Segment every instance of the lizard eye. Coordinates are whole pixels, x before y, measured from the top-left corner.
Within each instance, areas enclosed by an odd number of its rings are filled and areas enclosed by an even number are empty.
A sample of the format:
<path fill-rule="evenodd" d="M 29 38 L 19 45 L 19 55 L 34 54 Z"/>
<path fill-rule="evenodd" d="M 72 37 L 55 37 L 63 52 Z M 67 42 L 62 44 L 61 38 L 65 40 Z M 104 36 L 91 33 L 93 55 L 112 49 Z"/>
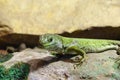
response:
<path fill-rule="evenodd" d="M 53 40 L 53 38 L 51 38 L 47 40 L 49 41 L 47 42 L 52 42 Z"/>

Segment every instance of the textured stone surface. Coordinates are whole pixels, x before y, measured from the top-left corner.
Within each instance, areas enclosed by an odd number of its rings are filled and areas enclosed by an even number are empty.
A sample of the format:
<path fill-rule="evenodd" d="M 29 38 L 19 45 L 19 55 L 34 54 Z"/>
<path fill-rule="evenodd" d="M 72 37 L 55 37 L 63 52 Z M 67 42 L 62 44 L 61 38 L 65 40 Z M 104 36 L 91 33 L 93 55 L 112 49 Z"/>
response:
<path fill-rule="evenodd" d="M 67 58 L 63 57 L 58 59 L 51 55 L 50 55 L 48 51 L 41 49 L 36 48 L 34 49 L 27 49 L 20 52 L 18 52 L 14 53 L 14 57 L 8 61 L 3 64 L 7 67 L 9 67 L 14 64 L 20 61 L 28 63 L 31 65 L 31 71 L 28 77 L 29 80 L 118 80 L 120 79 L 119 75 L 120 73 L 116 63 L 114 63 L 115 58 L 118 57 L 118 56 L 114 50 L 112 50 L 106 51 L 101 53 L 87 54 L 88 58 L 83 64 L 80 68 L 80 66 L 76 67 L 73 65 L 76 63 L 72 63 L 69 58 Z"/>
<path fill-rule="evenodd" d="M 0 0 L 0 22 L 4 24 L 8 25 L 12 28 L 14 32 L 21 33 L 37 34 L 52 33 L 60 33 L 64 31 L 72 32 L 73 31 L 79 29 L 85 29 L 92 26 L 109 26 L 107 25 L 114 26 L 120 26 L 120 15 L 119 17 L 120 9 L 120 1 L 118 0 L 51 0 L 19 0 L 21 1 L 15 0 Z"/>
<path fill-rule="evenodd" d="M 3 25 L 0 21 L 0 37 L 8 34 L 13 33 L 13 29 L 10 27 L 4 24 Z"/>

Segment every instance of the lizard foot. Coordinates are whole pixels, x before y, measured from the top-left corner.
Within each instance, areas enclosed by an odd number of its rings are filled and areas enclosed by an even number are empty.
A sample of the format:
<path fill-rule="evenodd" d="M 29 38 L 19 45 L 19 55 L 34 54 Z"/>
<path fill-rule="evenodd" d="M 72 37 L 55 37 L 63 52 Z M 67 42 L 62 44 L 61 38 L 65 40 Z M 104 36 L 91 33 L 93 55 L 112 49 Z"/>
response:
<path fill-rule="evenodd" d="M 86 56 L 83 57 L 79 55 L 80 56 L 76 56 L 72 58 L 71 59 L 76 63 L 81 62 L 85 62 L 87 58 Z"/>
<path fill-rule="evenodd" d="M 86 62 L 86 57 L 82 57 L 82 58 L 78 56 L 76 57 L 74 57 L 76 58 L 72 60 L 76 63 L 73 65 L 74 67 L 75 68 L 80 66 L 84 63 L 82 62 Z"/>

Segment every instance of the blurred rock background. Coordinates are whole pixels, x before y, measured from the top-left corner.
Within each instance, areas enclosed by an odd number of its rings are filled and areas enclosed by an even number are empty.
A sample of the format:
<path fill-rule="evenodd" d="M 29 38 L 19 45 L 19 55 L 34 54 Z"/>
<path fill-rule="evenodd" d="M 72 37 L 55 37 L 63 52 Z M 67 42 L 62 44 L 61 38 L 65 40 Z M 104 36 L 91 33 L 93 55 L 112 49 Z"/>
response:
<path fill-rule="evenodd" d="M 120 26 L 120 1 L 118 0 L 51 0 L 19 0 L 0 0 L 0 22 L 3 24 L 8 25 L 15 33 L 34 34 L 55 33 L 61 33 L 66 31 L 68 32 L 72 32 L 78 29 L 83 30 L 88 28 L 92 26 L 102 26 L 100 27 L 109 26 L 113 26 L 115 27 Z"/>

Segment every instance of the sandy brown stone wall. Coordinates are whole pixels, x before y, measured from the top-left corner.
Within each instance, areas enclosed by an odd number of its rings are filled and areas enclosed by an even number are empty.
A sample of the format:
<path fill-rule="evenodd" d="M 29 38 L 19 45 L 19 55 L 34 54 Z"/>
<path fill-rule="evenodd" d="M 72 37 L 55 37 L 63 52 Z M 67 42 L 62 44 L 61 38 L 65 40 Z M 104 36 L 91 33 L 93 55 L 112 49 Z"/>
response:
<path fill-rule="evenodd" d="M 19 33 L 35 34 L 52 33 L 61 33 L 65 31 L 71 32 L 78 29 L 84 29 L 88 28 L 92 26 L 108 26 L 106 25 L 115 26 L 120 26 L 120 0 L 0 0 L 0 22 L 6 25 L 8 25 L 12 28 L 14 32 Z"/>

